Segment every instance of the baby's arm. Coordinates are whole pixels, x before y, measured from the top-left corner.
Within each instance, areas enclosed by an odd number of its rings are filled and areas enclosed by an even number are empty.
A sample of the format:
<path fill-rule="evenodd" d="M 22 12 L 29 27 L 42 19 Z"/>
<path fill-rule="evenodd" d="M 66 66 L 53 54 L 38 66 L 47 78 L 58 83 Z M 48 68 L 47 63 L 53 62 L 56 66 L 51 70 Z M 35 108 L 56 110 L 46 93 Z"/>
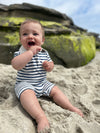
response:
<path fill-rule="evenodd" d="M 53 70 L 54 66 L 54 65 L 53 61 L 49 62 L 50 61 L 44 61 L 42 65 L 43 65 L 43 67 L 46 71 L 51 72 Z"/>
<path fill-rule="evenodd" d="M 12 59 L 11 63 L 14 69 L 15 67 L 16 70 L 20 70 L 24 67 L 25 67 L 26 64 L 32 59 L 33 55 L 34 55 L 40 51 L 41 49 L 41 47 L 37 46 L 32 46 L 30 49 L 23 53 L 17 56 Z"/>
<path fill-rule="evenodd" d="M 14 69 L 15 68 L 17 70 L 19 70 L 23 68 L 31 59 L 33 55 L 32 51 L 30 50 L 27 51 L 17 56 L 12 59 L 11 63 Z"/>

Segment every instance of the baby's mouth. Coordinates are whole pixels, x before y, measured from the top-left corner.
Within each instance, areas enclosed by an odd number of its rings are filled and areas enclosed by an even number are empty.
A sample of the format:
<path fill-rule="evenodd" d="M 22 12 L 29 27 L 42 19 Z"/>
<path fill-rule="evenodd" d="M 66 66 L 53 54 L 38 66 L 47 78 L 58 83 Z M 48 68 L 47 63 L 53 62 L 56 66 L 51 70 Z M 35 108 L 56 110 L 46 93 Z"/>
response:
<path fill-rule="evenodd" d="M 28 42 L 28 46 L 34 46 L 35 44 L 35 42 Z"/>

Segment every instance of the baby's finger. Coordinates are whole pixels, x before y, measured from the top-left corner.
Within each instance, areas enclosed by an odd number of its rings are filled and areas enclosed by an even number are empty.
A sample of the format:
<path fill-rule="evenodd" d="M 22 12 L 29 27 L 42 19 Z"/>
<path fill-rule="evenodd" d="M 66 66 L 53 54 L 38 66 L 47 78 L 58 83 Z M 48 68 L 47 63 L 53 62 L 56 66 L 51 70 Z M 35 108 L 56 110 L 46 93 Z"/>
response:
<path fill-rule="evenodd" d="M 48 64 L 47 60 L 46 62 L 45 60 L 43 63 L 43 66 L 47 66 Z"/>

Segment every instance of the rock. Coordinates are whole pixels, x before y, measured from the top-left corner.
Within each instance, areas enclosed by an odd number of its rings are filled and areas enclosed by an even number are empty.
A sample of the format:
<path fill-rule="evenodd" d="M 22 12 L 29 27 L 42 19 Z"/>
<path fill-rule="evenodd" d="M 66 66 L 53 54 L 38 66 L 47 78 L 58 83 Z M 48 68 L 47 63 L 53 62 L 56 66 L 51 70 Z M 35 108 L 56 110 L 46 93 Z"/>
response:
<path fill-rule="evenodd" d="M 92 32 L 88 32 L 87 35 L 94 36 L 96 41 L 96 48 L 99 49 L 100 49 L 100 34 Z"/>
<path fill-rule="evenodd" d="M 15 4 L 7 6 L 2 5 L 1 4 L 0 9 L 3 11 L 1 12 L 0 13 L 3 17 L 4 15 L 8 16 L 11 15 L 9 16 L 24 17 L 28 17 L 26 16 L 33 18 L 35 18 L 41 20 L 47 20 L 51 21 L 52 20 L 58 22 L 63 22 L 65 19 L 67 22 L 67 19 L 69 23 L 73 25 L 73 21 L 67 16 L 66 15 L 59 12 L 53 9 L 51 9 L 44 7 L 39 6 L 26 3 L 22 3 L 24 4 Z"/>
<path fill-rule="evenodd" d="M 90 35 L 86 34 L 86 30 L 82 28 L 75 25 L 74 24 L 71 18 L 70 18 L 66 15 L 55 10 L 26 3 L 22 3 L 24 4 L 16 4 L 7 6 L 3 5 L 0 5 L 0 16 L 1 14 L 0 21 L 0 35 L 1 53 L 0 62 L 3 63 L 10 64 L 12 57 L 13 59 L 13 54 L 16 49 L 16 45 L 18 49 L 20 44 L 19 39 L 19 27 L 22 22 L 30 17 L 30 18 L 37 19 L 40 21 L 43 26 L 45 30 L 45 44 L 42 46 L 47 49 L 51 56 L 54 61 L 55 64 L 61 64 L 67 67 L 76 67 L 84 65 L 94 58 L 95 54 L 95 42 L 92 36 L 94 35 Z M 8 44 L 7 46 L 5 45 Z"/>
<path fill-rule="evenodd" d="M 9 45 L 5 44 L 0 44 L 0 62 L 1 62 L 5 64 L 10 64 L 12 59 L 14 55 L 14 51 L 17 51 L 19 47 L 19 45 L 15 46 L 12 46 L 8 44 Z"/>
<path fill-rule="evenodd" d="M 57 35 L 56 36 L 52 35 L 54 36 L 46 37 L 45 42 L 43 46 L 45 48 L 48 50 L 52 58 L 56 65 L 57 64 L 61 64 L 66 67 L 73 67 L 73 66 L 75 67 L 82 66 L 88 63 L 95 55 L 95 41 L 93 37 L 91 36 L 92 37 L 86 36 L 81 36 L 83 37 L 79 36 L 75 37 L 75 36 Z"/>

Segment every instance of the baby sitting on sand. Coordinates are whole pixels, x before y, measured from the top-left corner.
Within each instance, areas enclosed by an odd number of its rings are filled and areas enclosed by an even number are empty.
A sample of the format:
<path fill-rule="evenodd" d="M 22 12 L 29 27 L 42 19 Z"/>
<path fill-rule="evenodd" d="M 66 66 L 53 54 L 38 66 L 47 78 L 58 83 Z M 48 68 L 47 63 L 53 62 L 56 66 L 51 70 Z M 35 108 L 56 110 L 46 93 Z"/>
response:
<path fill-rule="evenodd" d="M 50 128 L 50 126 L 46 116 L 44 113 L 44 112 L 40 106 L 37 97 L 44 96 L 48 96 L 52 98 L 53 98 L 54 102 L 63 108 L 75 112 L 81 116 L 83 116 L 82 111 L 72 105 L 67 98 L 56 85 L 50 82 L 46 79 L 46 72 L 49 72 L 53 70 L 54 64 L 49 55 L 48 52 L 41 47 L 43 44 L 45 39 L 44 38 L 44 30 L 42 26 L 39 21 L 33 20 L 27 20 L 21 24 L 20 29 L 20 41 L 22 45 L 19 51 L 15 52 L 14 57 L 11 62 L 12 66 L 17 70 L 18 70 L 16 82 L 15 87 L 15 91 L 16 95 L 20 101 L 24 109 L 36 120 L 37 124 L 37 132 L 40 133 L 48 133 Z"/>

